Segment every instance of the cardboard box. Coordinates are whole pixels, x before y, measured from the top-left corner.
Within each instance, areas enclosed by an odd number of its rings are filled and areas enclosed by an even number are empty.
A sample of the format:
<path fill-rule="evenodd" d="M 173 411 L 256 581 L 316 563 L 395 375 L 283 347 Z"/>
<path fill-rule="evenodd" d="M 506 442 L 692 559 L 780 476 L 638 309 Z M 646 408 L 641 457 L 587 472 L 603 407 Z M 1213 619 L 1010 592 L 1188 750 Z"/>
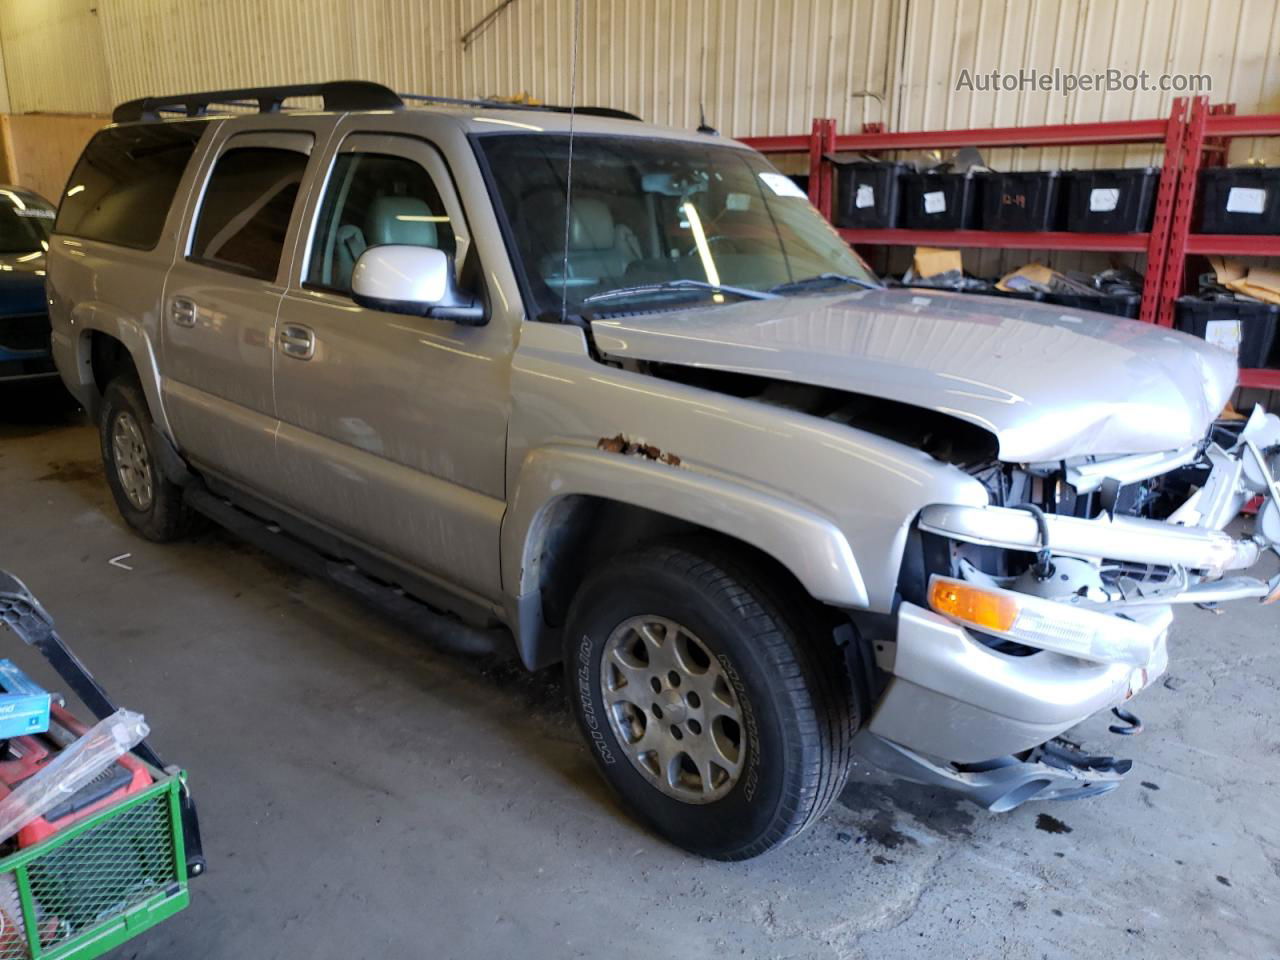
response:
<path fill-rule="evenodd" d="M 4 659 L 0 661 L 0 687 L 4 692 L 0 694 L 0 739 L 42 733 L 49 730 L 51 695 L 37 685 L 19 668 L 11 661 Z"/>

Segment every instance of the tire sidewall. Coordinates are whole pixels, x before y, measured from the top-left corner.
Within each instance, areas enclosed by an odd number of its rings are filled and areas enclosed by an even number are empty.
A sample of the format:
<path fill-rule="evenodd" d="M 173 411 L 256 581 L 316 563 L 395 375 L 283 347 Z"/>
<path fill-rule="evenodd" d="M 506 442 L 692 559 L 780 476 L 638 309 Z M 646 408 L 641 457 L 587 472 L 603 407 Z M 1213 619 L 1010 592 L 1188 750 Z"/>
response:
<path fill-rule="evenodd" d="M 684 578 L 659 569 L 648 571 L 642 581 L 634 572 L 598 578 L 585 586 L 571 612 L 566 637 L 566 676 L 575 715 L 602 774 L 631 811 L 682 847 L 716 858 L 734 858 L 775 830 L 782 804 L 801 766 L 799 730 L 789 730 L 774 671 L 750 642 L 747 626 L 737 608 L 715 602 Z M 742 714 L 743 741 L 746 748 L 745 766 L 736 784 L 724 797 L 706 804 L 685 803 L 660 792 L 635 767 L 610 724 L 601 684 L 601 662 L 606 642 L 617 625 L 634 616 L 647 614 L 666 617 L 692 631 L 718 660 L 736 694 Z"/>
<path fill-rule="evenodd" d="M 104 394 L 99 419 L 99 428 L 102 458 L 107 482 L 119 511 L 130 526 L 150 537 L 157 520 L 157 512 L 161 498 L 164 479 L 158 471 L 151 431 L 151 418 L 137 386 L 116 380 L 109 384 Z M 147 510 L 139 510 L 131 503 L 120 482 L 112 442 L 112 435 L 116 419 L 123 412 L 129 413 L 137 423 L 146 447 L 152 483 L 152 499 Z"/>

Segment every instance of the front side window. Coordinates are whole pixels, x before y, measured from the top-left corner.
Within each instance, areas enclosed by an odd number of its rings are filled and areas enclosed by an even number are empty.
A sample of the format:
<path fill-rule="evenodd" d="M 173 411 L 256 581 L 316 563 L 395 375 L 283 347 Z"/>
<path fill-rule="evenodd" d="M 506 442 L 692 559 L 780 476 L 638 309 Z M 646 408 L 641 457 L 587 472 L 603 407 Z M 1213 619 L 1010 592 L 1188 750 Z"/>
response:
<path fill-rule="evenodd" d="M 456 245 L 451 223 L 436 186 L 423 166 L 407 158 L 377 153 L 343 153 L 336 159 L 318 218 L 306 276 L 307 286 L 349 294 L 354 264 L 368 247 L 385 244 L 402 244 L 434 247 L 454 256 Z"/>
<path fill-rule="evenodd" d="M 266 280 L 274 279 L 280 263 L 289 223 L 308 159 L 305 154 L 292 150 L 264 147 L 242 147 L 228 150 L 219 158 L 207 185 L 191 248 L 190 259 L 206 265 Z"/>
<path fill-rule="evenodd" d="M 27 192 L 0 188 L 0 254 L 23 254 L 47 251 L 47 242 L 55 214 L 54 208 L 39 196 Z"/>
<path fill-rule="evenodd" d="M 711 143 L 587 135 L 574 138 L 571 200 L 566 211 L 569 146 L 567 136 L 540 134 L 502 134 L 477 138 L 488 165 L 515 258 L 521 266 L 533 315 L 586 308 L 598 312 L 653 303 L 643 291 L 627 296 L 627 289 L 683 281 L 767 291 L 825 277 L 845 277 L 865 286 L 877 283 L 874 276 L 794 184 L 753 151 Z M 687 287 L 670 292 L 673 299 L 701 298 L 716 302 L 712 292 Z"/>
<path fill-rule="evenodd" d="M 139 249 L 155 248 L 182 177 L 208 122 L 204 119 L 135 124 L 108 128 L 95 135 L 77 162 L 58 210 L 54 232 Z"/>

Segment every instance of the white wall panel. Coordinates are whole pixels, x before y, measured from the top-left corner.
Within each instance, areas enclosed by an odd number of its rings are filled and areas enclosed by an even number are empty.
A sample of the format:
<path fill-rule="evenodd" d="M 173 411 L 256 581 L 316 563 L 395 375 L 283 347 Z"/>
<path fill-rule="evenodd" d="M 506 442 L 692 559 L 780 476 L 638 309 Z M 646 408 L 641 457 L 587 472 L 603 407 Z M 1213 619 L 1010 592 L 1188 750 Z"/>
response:
<path fill-rule="evenodd" d="M 37 0 L 33 2 L 6 0 L 0 8 L 0 40 L 3 44 L 4 66 L 10 98 L 10 109 L 15 112 L 37 111 L 90 112 L 102 109 L 110 100 L 110 81 L 106 65 L 106 51 L 94 0 Z"/>
<path fill-rule="evenodd" d="M 712 124 L 737 135 L 801 132 L 814 116 L 835 116 L 842 130 L 856 129 L 863 120 L 883 120 L 893 129 L 1117 119 L 1165 114 L 1172 93 L 956 92 L 960 68 L 1013 72 L 1024 67 L 1086 71 L 1118 69 L 1212 74 L 1214 100 L 1235 100 L 1243 111 L 1280 110 L 1280 0 L 583 0 L 578 70 L 578 100 L 627 108 L 659 123 L 694 124 L 702 103 Z M 0 34 L 13 110 L 102 110 L 125 98 L 197 88 L 350 77 L 378 80 L 400 89 L 454 96 L 515 95 L 560 102 L 569 100 L 573 0 L 516 0 L 464 51 L 459 36 L 495 7 L 493 0 L 0 0 Z M 1027 151 L 1028 162 L 1079 162 L 1085 155 Z M 1131 148 L 1105 156 L 1141 163 L 1150 150 Z"/>
<path fill-rule="evenodd" d="M 0 32 L 15 110 L 108 110 L 114 103 L 151 93 L 350 77 L 378 80 L 401 90 L 452 96 L 525 95 L 543 101 L 569 101 L 574 0 L 516 0 L 464 51 L 459 37 L 496 6 L 493 0 L 0 0 Z M 849 0 L 581 0 L 578 100 L 628 109 L 658 123 L 697 124 L 700 104 L 713 126 L 741 135 L 806 131 L 814 115 L 835 115 L 845 129 L 884 116 L 876 99 L 849 94 L 867 90 L 887 96 L 898 2 Z"/>

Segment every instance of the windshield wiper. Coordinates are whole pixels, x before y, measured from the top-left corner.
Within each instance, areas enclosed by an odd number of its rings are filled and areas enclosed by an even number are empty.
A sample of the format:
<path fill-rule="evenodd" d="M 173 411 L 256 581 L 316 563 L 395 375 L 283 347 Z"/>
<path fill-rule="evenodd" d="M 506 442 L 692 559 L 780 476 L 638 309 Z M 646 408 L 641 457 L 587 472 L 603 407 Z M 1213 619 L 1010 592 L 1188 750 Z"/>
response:
<path fill-rule="evenodd" d="M 815 276 L 776 285 L 769 290 L 770 293 L 778 294 L 785 291 L 795 291 L 835 284 L 855 285 L 867 289 L 882 289 L 882 285 L 856 277 L 832 272 L 827 272 Z"/>
<path fill-rule="evenodd" d="M 686 290 L 701 290 L 734 296 L 745 299 L 776 299 L 779 295 L 771 291 L 762 291 L 707 282 L 694 279 L 675 279 L 657 283 L 637 285 L 610 290 L 587 297 L 581 302 L 585 304 L 619 298 Z"/>

